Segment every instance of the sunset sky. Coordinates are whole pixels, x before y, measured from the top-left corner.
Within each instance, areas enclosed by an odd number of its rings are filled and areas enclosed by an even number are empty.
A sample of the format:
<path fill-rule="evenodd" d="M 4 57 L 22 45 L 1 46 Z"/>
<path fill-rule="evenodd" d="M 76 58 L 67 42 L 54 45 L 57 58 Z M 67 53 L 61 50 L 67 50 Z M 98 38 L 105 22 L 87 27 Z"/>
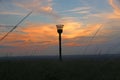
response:
<path fill-rule="evenodd" d="M 11 33 L 7 36 L 4 40 L 0 41 L 0 56 L 16 56 L 47 55 L 58 55 L 58 35 L 56 29 L 56 24 L 63 24 L 64 26 L 64 30 L 62 36 L 62 47 L 63 55 L 80 55 L 97 54 L 101 53 L 102 54 L 116 54 L 120 53 L 120 0 L 0 0 L 0 38 L 1 38 L 9 31 L 25 16 L 32 11 L 32 14 L 26 19 Z"/>

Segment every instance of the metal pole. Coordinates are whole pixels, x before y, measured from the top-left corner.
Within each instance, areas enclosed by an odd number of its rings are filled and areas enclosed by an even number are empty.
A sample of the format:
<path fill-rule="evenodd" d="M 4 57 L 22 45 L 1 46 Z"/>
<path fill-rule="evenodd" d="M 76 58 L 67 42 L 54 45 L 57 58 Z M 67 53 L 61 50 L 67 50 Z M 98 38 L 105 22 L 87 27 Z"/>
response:
<path fill-rule="evenodd" d="M 62 61 L 62 52 L 61 41 L 61 33 L 59 33 L 59 60 Z"/>
<path fill-rule="evenodd" d="M 65 25 L 60 24 L 58 25 L 56 25 L 58 34 L 59 34 L 59 60 L 62 61 L 62 52 L 61 39 L 61 35 L 63 31 L 63 26 Z"/>

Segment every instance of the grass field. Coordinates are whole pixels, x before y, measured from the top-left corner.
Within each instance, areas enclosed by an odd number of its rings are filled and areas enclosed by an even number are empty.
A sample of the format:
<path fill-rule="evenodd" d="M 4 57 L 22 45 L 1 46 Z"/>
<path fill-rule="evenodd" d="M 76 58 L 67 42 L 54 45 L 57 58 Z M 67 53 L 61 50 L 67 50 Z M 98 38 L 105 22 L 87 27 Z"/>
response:
<path fill-rule="evenodd" d="M 41 59 L 43 60 L 14 60 L 8 61 L 10 60 L 0 61 L 0 80 L 120 80 L 120 59 L 108 60 L 97 60 L 88 59 L 66 60 L 62 62 L 61 62 L 57 60 L 53 60 L 45 59 L 47 60 Z"/>

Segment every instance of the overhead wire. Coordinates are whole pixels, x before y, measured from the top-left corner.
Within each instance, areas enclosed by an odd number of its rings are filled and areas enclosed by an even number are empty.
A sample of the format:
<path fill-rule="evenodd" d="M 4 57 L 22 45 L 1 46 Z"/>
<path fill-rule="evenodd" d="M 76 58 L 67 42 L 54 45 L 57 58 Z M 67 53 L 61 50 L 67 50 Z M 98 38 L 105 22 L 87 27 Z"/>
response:
<path fill-rule="evenodd" d="M 88 49 L 90 44 L 96 36 L 103 26 L 102 24 L 97 30 L 95 33 L 88 42 L 88 44 L 85 48 L 83 52 L 83 53 L 87 53 L 86 52 Z"/>
<path fill-rule="evenodd" d="M 6 38 L 9 34 L 15 30 L 18 26 L 20 24 L 30 15 L 32 14 L 32 11 L 30 12 L 24 17 L 23 18 L 23 19 L 19 21 L 21 22 L 19 22 L 8 32 L 0 39 L 0 42 Z"/>

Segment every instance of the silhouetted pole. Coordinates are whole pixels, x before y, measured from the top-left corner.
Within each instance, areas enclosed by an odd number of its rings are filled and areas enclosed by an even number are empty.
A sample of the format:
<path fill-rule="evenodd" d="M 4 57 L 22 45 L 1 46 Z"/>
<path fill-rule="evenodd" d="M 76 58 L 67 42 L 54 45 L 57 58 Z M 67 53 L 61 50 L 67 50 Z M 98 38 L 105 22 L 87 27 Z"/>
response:
<path fill-rule="evenodd" d="M 65 25 L 61 25 L 60 23 L 60 25 L 56 25 L 58 34 L 59 34 L 59 60 L 62 61 L 62 52 L 61 39 L 61 35 L 63 31 L 63 26 Z"/>
<path fill-rule="evenodd" d="M 62 60 L 62 54 L 61 51 L 62 53 L 61 49 L 62 51 L 61 44 L 61 33 L 59 33 L 59 58 L 61 62 Z"/>

